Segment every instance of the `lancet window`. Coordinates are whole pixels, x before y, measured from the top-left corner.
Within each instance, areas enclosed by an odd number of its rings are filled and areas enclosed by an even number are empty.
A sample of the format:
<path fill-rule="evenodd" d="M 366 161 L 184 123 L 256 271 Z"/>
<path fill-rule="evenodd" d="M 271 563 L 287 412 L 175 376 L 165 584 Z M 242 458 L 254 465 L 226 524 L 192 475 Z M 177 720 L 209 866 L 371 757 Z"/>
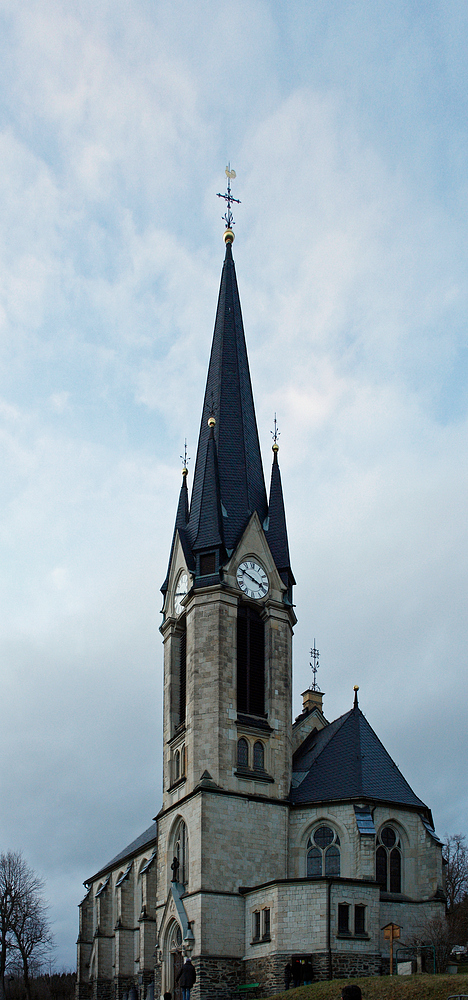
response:
<path fill-rule="evenodd" d="M 188 841 L 187 830 L 185 822 L 181 820 L 178 825 L 175 836 L 174 845 L 174 858 L 178 861 L 177 877 L 177 881 L 183 884 L 187 884 L 188 880 L 188 864 L 189 860 L 188 849 Z"/>

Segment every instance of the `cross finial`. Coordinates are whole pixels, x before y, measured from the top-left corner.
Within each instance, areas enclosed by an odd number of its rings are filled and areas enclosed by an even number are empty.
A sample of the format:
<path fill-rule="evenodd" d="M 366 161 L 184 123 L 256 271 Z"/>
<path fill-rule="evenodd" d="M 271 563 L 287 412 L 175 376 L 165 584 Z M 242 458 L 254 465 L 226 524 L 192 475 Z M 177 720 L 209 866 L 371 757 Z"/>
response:
<path fill-rule="evenodd" d="M 319 662 L 319 651 L 315 645 L 315 637 L 314 639 L 314 645 L 310 652 L 311 658 L 310 664 L 314 678 L 312 686 L 312 690 L 319 690 L 318 687 L 316 677 L 320 665 Z"/>
<path fill-rule="evenodd" d="M 229 241 L 232 242 L 234 235 L 231 230 L 234 224 L 231 208 L 232 203 L 241 204 L 240 200 L 234 198 L 231 193 L 231 179 L 236 179 L 236 171 L 231 169 L 230 162 L 225 169 L 225 173 L 227 178 L 227 192 L 224 194 L 218 193 L 217 196 L 224 199 L 227 205 L 227 209 L 223 218 L 225 222 L 226 231 L 232 233 L 232 239 Z"/>
<path fill-rule="evenodd" d="M 184 455 L 181 455 L 180 458 L 182 460 L 183 464 L 183 475 L 187 475 L 188 474 L 188 470 L 187 463 L 191 460 L 189 456 L 188 458 L 187 451 L 187 441 L 185 438 L 184 445 Z"/>
<path fill-rule="evenodd" d="M 270 432 L 273 438 L 273 442 L 272 449 L 275 453 L 279 451 L 278 439 L 280 435 L 277 424 L 276 411 L 274 417 L 274 430 Z"/>

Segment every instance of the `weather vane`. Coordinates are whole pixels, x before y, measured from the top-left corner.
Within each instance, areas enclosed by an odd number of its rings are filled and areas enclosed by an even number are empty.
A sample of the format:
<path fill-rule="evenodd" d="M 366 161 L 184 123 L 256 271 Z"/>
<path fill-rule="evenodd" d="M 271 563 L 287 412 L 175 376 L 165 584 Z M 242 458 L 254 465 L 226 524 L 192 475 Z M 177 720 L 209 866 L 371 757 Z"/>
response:
<path fill-rule="evenodd" d="M 184 444 L 184 455 L 181 455 L 180 458 L 182 460 L 183 464 L 183 472 L 186 473 L 188 472 L 187 463 L 191 460 L 189 456 L 188 458 L 187 451 L 187 439 L 185 439 Z"/>
<path fill-rule="evenodd" d="M 233 197 L 231 193 L 231 179 L 236 179 L 236 171 L 230 168 L 230 162 L 225 169 L 225 173 L 227 178 L 227 192 L 224 194 L 218 193 L 217 196 L 224 199 L 227 205 L 227 209 L 223 218 L 226 224 L 226 229 L 231 230 L 233 225 L 235 224 L 233 218 L 231 208 L 232 203 L 241 204 L 240 200 Z"/>
<path fill-rule="evenodd" d="M 312 690 L 319 690 L 318 687 L 316 677 L 320 665 L 319 662 L 319 651 L 315 645 L 315 637 L 314 639 L 314 645 L 310 652 L 311 658 L 310 664 L 314 678 L 312 686 Z"/>
<path fill-rule="evenodd" d="M 273 450 L 279 450 L 278 441 L 280 434 L 277 423 L 276 413 L 275 411 L 274 418 L 274 430 L 270 432 L 273 438 Z"/>

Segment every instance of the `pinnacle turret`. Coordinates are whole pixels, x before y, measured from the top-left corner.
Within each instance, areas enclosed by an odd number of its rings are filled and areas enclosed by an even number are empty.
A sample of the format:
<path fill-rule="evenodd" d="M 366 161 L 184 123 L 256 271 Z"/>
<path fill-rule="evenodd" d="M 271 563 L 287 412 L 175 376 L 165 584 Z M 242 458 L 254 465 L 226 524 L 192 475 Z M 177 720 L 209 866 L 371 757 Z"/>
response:
<path fill-rule="evenodd" d="M 288 590 L 289 598 L 291 588 L 294 584 L 295 580 L 291 569 L 289 551 L 286 521 L 280 469 L 278 459 L 279 449 L 275 439 L 273 447 L 273 459 L 271 475 L 267 528 L 266 535 L 270 549 L 281 577 Z"/>

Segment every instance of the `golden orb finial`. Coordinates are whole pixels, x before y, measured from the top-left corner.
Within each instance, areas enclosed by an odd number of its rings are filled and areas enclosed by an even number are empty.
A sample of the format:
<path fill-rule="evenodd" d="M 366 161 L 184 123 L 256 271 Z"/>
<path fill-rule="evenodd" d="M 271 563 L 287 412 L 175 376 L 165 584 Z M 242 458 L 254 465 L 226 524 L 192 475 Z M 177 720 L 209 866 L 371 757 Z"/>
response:
<path fill-rule="evenodd" d="M 208 426 L 210 427 L 214 427 L 216 424 L 216 420 L 214 416 L 213 415 L 209 415 L 211 416 L 208 419 Z"/>

